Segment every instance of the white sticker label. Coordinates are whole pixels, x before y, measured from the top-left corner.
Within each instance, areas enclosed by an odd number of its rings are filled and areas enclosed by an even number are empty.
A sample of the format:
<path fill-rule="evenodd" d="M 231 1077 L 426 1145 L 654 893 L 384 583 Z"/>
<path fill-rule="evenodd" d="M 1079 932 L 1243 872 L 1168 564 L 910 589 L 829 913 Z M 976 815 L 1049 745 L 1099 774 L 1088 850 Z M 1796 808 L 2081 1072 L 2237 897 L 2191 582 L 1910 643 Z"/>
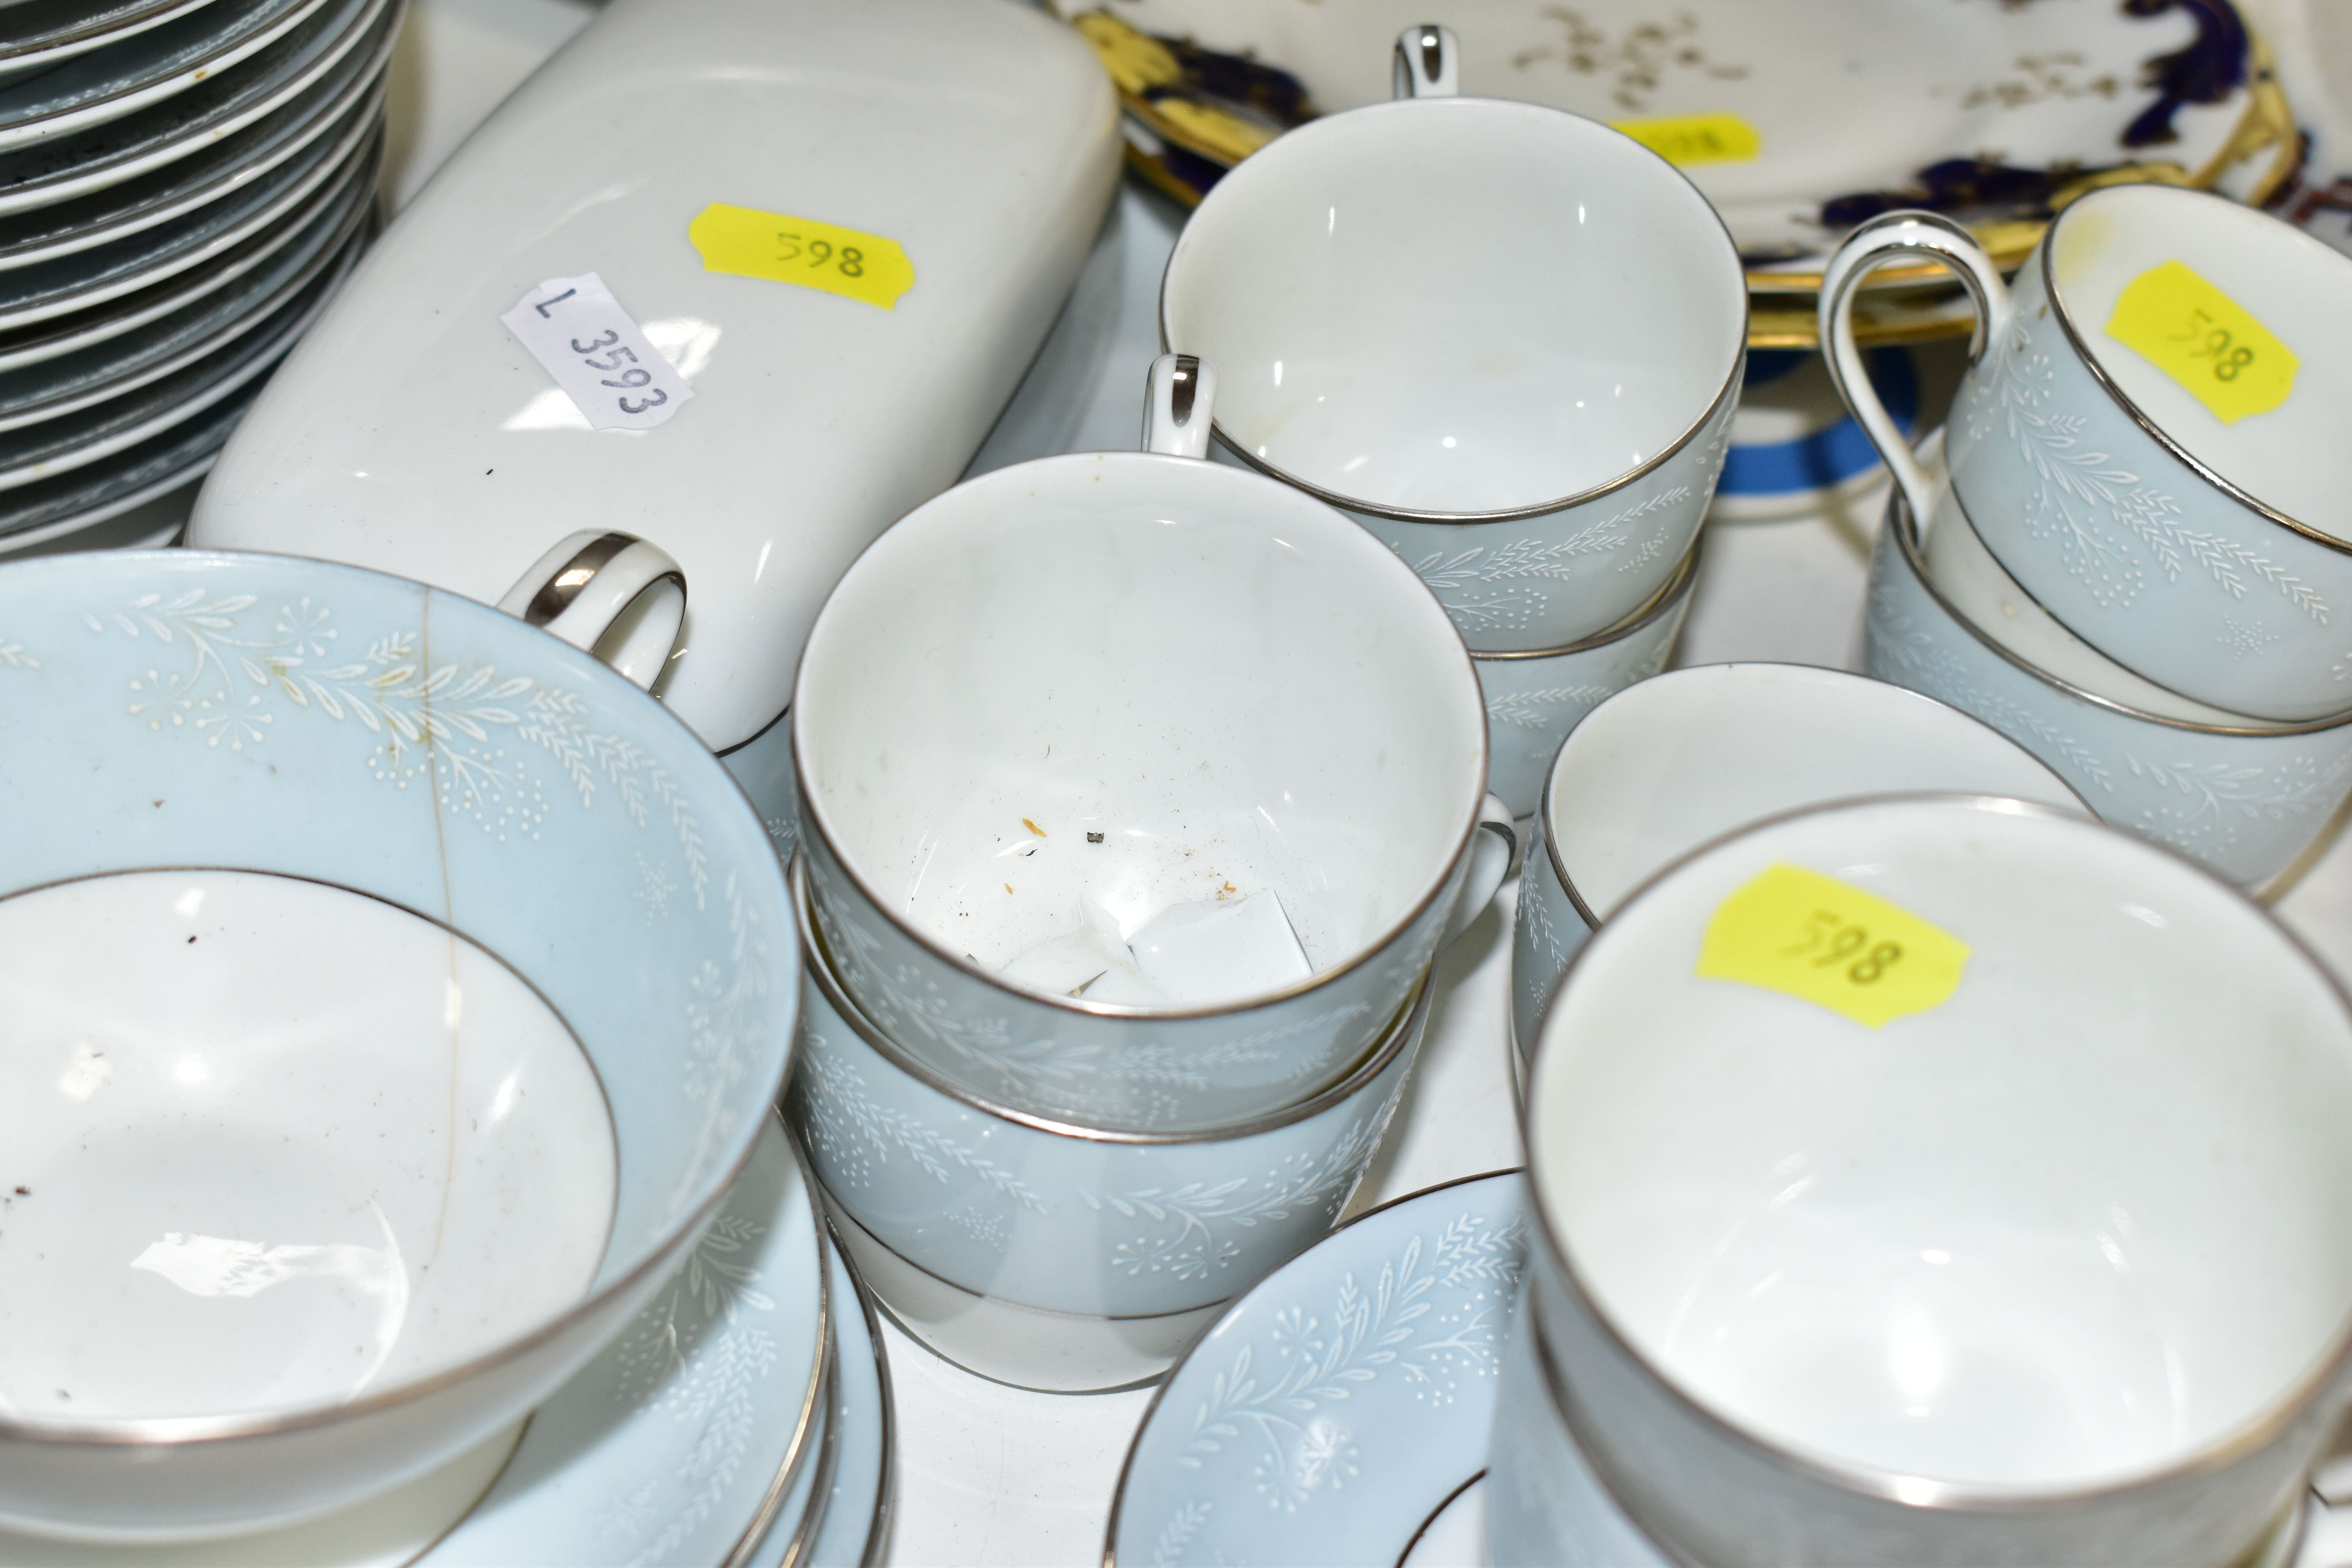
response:
<path fill-rule="evenodd" d="M 682 374 L 655 348 L 596 273 L 547 279 L 499 319 L 541 364 L 594 428 L 648 429 L 666 422 L 695 394 Z"/>

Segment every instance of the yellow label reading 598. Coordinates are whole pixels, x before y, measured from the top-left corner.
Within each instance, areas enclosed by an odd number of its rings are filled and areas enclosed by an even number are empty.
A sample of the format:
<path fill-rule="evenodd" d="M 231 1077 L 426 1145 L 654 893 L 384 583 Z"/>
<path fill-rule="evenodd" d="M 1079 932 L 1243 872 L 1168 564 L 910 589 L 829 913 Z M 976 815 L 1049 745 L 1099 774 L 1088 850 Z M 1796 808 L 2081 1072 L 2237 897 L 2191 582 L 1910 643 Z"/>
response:
<path fill-rule="evenodd" d="M 1937 1007 L 1956 991 L 1969 952 L 1969 945 L 1907 910 L 1835 879 L 1791 865 L 1777 863 L 1738 889 L 1718 906 L 1706 929 L 1696 973 L 1768 988 L 1816 1004 L 1874 1028 L 1893 1019 Z"/>
<path fill-rule="evenodd" d="M 1754 161 L 1760 154 L 1761 140 L 1756 130 L 1738 115 L 1726 113 L 1611 121 L 1612 127 L 1677 166 L 1714 163 Z"/>
<path fill-rule="evenodd" d="M 883 237 L 793 216 L 713 203 L 690 223 L 688 237 L 703 258 L 706 270 L 760 278 L 816 289 L 890 310 L 916 280 L 912 264 L 898 243 Z"/>
<path fill-rule="evenodd" d="M 2106 334 L 2147 359 L 2227 425 L 2281 406 L 2292 393 L 2300 360 L 2264 326 L 2216 286 L 2176 258 L 2142 272 L 2123 289 L 2105 329 Z"/>

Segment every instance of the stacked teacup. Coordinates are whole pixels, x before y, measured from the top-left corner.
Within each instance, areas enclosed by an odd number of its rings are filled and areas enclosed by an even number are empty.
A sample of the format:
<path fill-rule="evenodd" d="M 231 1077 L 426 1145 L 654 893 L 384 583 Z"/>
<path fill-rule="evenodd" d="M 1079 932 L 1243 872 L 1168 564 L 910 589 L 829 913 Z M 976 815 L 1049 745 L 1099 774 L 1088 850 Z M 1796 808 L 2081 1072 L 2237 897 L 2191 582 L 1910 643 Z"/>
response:
<path fill-rule="evenodd" d="M 1507 811 L 1486 795 L 1486 735 L 1475 679 L 1454 626 L 1403 562 L 1343 515 L 1297 489 L 1203 460 L 1216 380 L 1199 360 L 1166 354 L 1151 368 L 1146 452 L 1074 454 L 1001 469 L 947 492 L 895 524 L 843 576 L 811 630 L 790 711 L 802 826 L 794 883 L 807 920 L 802 1061 L 787 1106 L 860 1270 L 905 1324 L 952 1359 L 1004 1381 L 1059 1389 L 1116 1386 L 1156 1376 L 1224 1301 L 1321 1235 L 1347 1201 L 1391 1113 L 1429 1010 L 1428 973 L 1437 948 L 1487 904 L 1514 849 Z"/>
<path fill-rule="evenodd" d="M 1496 1564 L 2149 1563 L 2279 1563 L 2290 1561 L 2310 1482 L 2352 1394 L 2352 1005 L 2325 968 L 2263 910 L 2190 859 L 2078 815 L 2002 797 L 1934 795 L 1869 799 L 1804 810 L 1703 846 L 1638 889 L 1585 943 L 1546 1016 L 1524 1104 L 1533 1212 L 1527 1286 L 1501 1369 L 1486 1523 Z"/>
<path fill-rule="evenodd" d="M 1163 342 L 1222 372 L 1216 453 L 1344 510 L 1411 565 L 1452 616 L 1474 658 L 1489 713 L 1496 794 L 1522 818 L 1532 813 L 1543 769 L 1569 728 L 1601 699 L 1663 667 L 1688 602 L 1700 523 L 1720 471 L 1744 361 L 1748 298 L 1735 247 L 1712 207 L 1674 166 L 1606 125 L 1538 105 L 1455 96 L 1457 47 L 1445 27 L 1411 26 L 1396 44 L 1397 100 L 1328 116 L 1286 134 L 1222 178 L 1186 225 L 1169 262 L 1160 301 Z"/>
<path fill-rule="evenodd" d="M 1894 213 L 1858 230 L 1832 262 L 1822 296 L 1822 331 L 1843 391 L 1899 481 L 1872 569 L 1867 641 L 1870 671 L 1954 703 L 2008 733 L 2067 779 L 2105 818 L 2189 851 L 2243 888 L 2273 890 L 2290 878 L 2352 787 L 2352 454 L 2337 429 L 2352 387 L 2352 262 L 2288 225 L 2210 195 L 2133 184 L 2093 192 L 2061 212 L 2011 286 L 1962 230 L 1932 214 Z M 1969 285 L 1981 314 L 1979 350 L 1957 396 L 1944 447 L 1949 475 L 1939 478 L 1899 439 L 1859 366 L 1849 312 L 1855 284 L 1882 259 L 1924 256 L 1946 262 Z"/>

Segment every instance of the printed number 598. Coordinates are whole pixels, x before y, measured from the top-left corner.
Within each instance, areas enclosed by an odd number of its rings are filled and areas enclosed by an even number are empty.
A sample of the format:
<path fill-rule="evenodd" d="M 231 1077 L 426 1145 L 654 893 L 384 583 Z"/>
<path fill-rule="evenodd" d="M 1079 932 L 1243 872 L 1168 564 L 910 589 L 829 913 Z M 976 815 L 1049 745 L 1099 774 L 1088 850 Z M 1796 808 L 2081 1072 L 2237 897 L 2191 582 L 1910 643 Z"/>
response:
<path fill-rule="evenodd" d="M 2184 332 L 2170 335 L 2170 342 L 2197 342 L 2201 339 L 2201 344 L 2188 351 L 2189 357 L 2211 359 L 2214 378 L 2225 382 L 2232 381 L 2255 360 L 2254 350 L 2242 344 L 2233 345 L 2233 334 L 2227 329 L 2212 325 L 2212 317 L 2201 308 L 2192 311 Z"/>
<path fill-rule="evenodd" d="M 777 237 L 784 247 L 777 258 L 779 261 L 794 260 L 806 254 L 810 270 L 821 269 L 830 261 L 844 277 L 855 279 L 864 276 L 864 254 L 858 247 L 841 247 L 837 252 L 831 242 L 822 239 L 804 240 L 798 233 L 780 232 Z"/>
<path fill-rule="evenodd" d="M 1806 940 L 1781 952 L 1783 957 L 1807 956 L 1811 967 L 1825 968 L 1853 960 L 1844 972 L 1852 984 L 1865 985 L 1876 983 L 1891 966 L 1901 960 L 1903 950 L 1898 942 L 1882 941 L 1873 945 L 1868 929 L 1846 922 L 1833 911 L 1817 910 L 1808 918 Z"/>

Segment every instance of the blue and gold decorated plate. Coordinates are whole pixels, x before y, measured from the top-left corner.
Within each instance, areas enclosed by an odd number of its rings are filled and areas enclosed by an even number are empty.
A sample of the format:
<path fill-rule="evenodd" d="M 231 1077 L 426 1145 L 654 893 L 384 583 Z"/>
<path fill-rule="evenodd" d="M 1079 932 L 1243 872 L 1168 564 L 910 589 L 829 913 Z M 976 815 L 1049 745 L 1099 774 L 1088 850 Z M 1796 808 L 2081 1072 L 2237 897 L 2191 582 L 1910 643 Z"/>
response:
<path fill-rule="evenodd" d="M 2272 45 L 2280 78 L 2302 135 L 2304 156 L 2300 167 L 2270 198 L 2269 208 L 2340 251 L 2352 255 L 2352 8 L 2336 0 L 2243 0 L 2248 16 Z"/>
<path fill-rule="evenodd" d="M 1517 1300 L 1527 1223 L 1522 1176 L 1516 1172 L 1456 1181 L 1360 1215 L 1260 1283 L 1233 1306 L 1161 1385 L 1128 1457 L 1110 1519 L 1105 1568 L 1165 1568 L 1239 1562 L 1348 1565 L 1435 1562 L 1476 1538 L 1475 1489 L 1486 1465 L 1502 1347 Z"/>
<path fill-rule="evenodd" d="M 1540 102 L 1614 123 L 1677 163 L 1726 216 L 1757 293 L 1809 295 L 1834 243 L 1856 223 L 1892 207 L 1929 206 L 1968 222 L 2006 266 L 2022 258 L 2053 210 L 2089 185 L 2131 178 L 2192 184 L 2261 202 L 2287 179 L 2295 163 L 2295 131 L 2261 43 L 2228 0 L 1118 0 L 1115 16 L 1093 10 L 1094 0 L 1051 0 L 1087 35 L 1113 73 L 1135 127 L 1135 162 L 1160 186 L 1195 200 L 1226 166 L 1304 118 L 1389 99 L 1391 40 L 1409 24 L 1444 23 L 1458 34 L 1465 92 Z M 1874 285 L 1914 288 L 1931 274 L 1887 269 Z M 1787 331 L 1810 341 L 1810 324 L 1793 315 Z M 1810 298 L 1785 305 L 1809 318 Z"/>

